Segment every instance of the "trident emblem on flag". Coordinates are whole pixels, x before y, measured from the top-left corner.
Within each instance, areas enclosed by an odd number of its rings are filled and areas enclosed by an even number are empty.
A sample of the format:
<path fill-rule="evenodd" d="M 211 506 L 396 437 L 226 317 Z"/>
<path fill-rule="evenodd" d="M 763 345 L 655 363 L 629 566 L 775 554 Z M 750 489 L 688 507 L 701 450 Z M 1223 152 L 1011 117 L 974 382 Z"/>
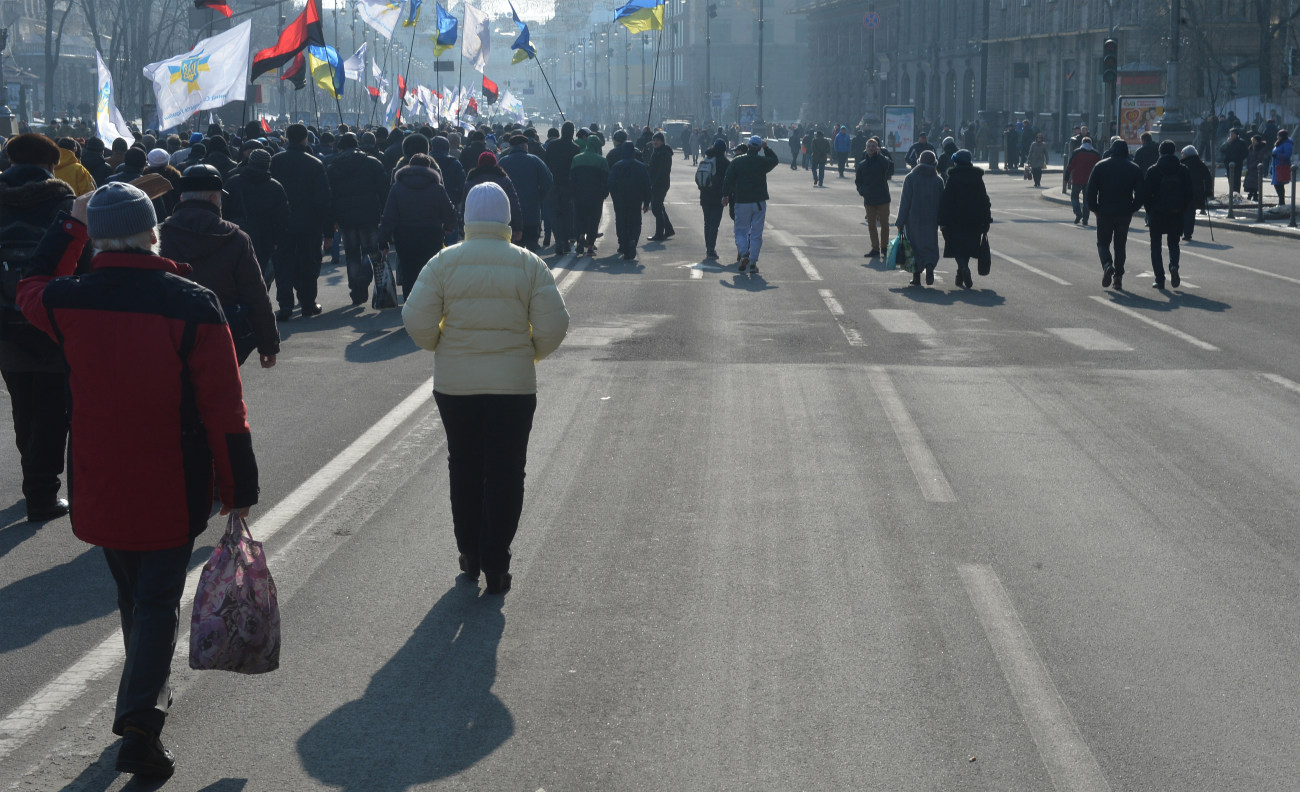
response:
<path fill-rule="evenodd" d="M 200 72 L 211 71 L 208 64 L 209 56 L 197 56 L 184 59 L 179 67 L 173 66 L 168 67 L 171 74 L 171 84 L 181 80 L 187 87 L 187 94 L 199 91 L 198 78 Z"/>

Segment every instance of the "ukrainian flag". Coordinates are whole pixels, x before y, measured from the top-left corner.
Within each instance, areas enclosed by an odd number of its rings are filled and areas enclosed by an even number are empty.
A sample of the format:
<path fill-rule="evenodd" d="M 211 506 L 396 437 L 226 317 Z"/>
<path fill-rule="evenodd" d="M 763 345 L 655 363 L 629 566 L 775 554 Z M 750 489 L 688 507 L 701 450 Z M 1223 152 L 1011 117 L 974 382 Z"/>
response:
<path fill-rule="evenodd" d="M 437 12 L 437 33 L 431 37 L 434 43 L 434 51 L 435 57 L 439 57 L 456 43 L 458 35 L 458 19 L 447 12 L 439 2 L 436 6 Z"/>
<path fill-rule="evenodd" d="M 665 10 L 666 0 L 630 0 L 615 12 L 615 21 L 621 23 L 632 33 L 636 33 L 654 30 L 662 30 Z"/>
<path fill-rule="evenodd" d="M 307 59 L 313 83 L 336 99 L 340 100 L 345 82 L 345 76 L 341 60 L 336 50 L 329 45 L 322 46 L 308 46 L 307 51 Z"/>

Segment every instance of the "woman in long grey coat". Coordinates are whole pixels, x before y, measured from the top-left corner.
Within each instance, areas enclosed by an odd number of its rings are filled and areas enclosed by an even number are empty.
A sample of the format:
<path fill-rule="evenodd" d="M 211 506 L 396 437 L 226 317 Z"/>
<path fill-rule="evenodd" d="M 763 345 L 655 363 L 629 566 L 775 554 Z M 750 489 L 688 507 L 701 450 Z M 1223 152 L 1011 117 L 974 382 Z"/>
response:
<path fill-rule="evenodd" d="M 915 260 L 912 285 L 920 285 L 921 274 L 924 269 L 927 286 L 933 284 L 935 267 L 940 259 L 940 249 L 938 239 L 938 218 L 944 183 L 937 171 L 937 160 L 933 151 L 926 151 L 921 154 L 917 165 L 904 179 L 900 203 L 895 226 L 906 234 Z"/>

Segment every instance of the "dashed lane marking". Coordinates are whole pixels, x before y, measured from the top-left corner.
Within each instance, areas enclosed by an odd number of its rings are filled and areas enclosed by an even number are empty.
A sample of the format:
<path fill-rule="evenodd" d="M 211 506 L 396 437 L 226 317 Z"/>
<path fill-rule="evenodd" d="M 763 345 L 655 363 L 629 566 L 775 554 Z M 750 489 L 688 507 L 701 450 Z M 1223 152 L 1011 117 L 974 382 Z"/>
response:
<path fill-rule="evenodd" d="M 1092 328 L 1047 328 L 1048 332 L 1069 343 L 1086 350 L 1093 351 L 1133 351 L 1132 347 Z"/>
<path fill-rule="evenodd" d="M 1225 266 L 1247 271 L 1294 284 L 1300 284 L 1300 279 L 1282 275 L 1253 267 L 1224 260 L 1199 253 L 1183 247 L 1181 251 L 1182 255 L 1195 257 Z"/>
<path fill-rule="evenodd" d="M 1300 393 L 1300 384 L 1280 375 L 1268 373 L 1260 374 L 1265 379 L 1293 392 Z"/>
<path fill-rule="evenodd" d="M 823 280 L 822 276 L 804 253 L 798 247 L 791 247 L 792 254 L 799 263 L 811 281 L 819 281 Z"/>
<path fill-rule="evenodd" d="M 942 470 L 908 411 L 887 372 L 882 367 L 870 367 L 867 371 L 867 378 L 886 414 L 925 499 L 930 502 L 956 502 L 956 497 Z"/>
<path fill-rule="evenodd" d="M 869 313 L 889 333 L 904 334 L 930 335 L 935 333 L 935 329 L 922 319 L 915 311 L 899 309 L 870 309 Z"/>
<path fill-rule="evenodd" d="M 831 291 L 826 289 L 820 289 L 819 294 L 823 300 L 849 344 L 853 346 L 866 346 L 865 342 L 858 330 L 846 326 L 843 321 L 845 311 Z"/>
<path fill-rule="evenodd" d="M 1063 279 L 1037 268 L 1017 259 L 997 251 L 992 251 L 993 255 L 1030 272 L 1040 276 L 1060 285 L 1067 286 L 1072 285 Z"/>
<path fill-rule="evenodd" d="M 1139 312 L 1116 303 L 1106 297 L 1091 294 L 1091 299 L 1169 334 L 1200 349 L 1207 351 L 1220 351 L 1218 347 L 1197 338 L 1160 321 L 1151 318 Z"/>

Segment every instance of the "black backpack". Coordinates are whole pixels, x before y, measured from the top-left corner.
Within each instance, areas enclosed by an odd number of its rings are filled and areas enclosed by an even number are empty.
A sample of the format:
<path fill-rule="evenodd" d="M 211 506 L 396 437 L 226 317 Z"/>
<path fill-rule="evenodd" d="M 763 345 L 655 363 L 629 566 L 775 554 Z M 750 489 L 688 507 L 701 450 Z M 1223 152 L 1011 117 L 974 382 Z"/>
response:
<path fill-rule="evenodd" d="M 1188 184 L 1182 172 L 1182 165 L 1178 168 L 1158 171 L 1159 177 L 1153 207 L 1155 212 L 1165 215 L 1177 215 L 1182 213 L 1188 204 L 1189 198 L 1187 190 Z"/>
<path fill-rule="evenodd" d="M 0 336 L 13 340 L 16 335 L 34 330 L 22 315 L 16 305 L 18 282 L 29 274 L 30 262 L 47 228 L 24 219 L 15 218 L 0 209 Z"/>

